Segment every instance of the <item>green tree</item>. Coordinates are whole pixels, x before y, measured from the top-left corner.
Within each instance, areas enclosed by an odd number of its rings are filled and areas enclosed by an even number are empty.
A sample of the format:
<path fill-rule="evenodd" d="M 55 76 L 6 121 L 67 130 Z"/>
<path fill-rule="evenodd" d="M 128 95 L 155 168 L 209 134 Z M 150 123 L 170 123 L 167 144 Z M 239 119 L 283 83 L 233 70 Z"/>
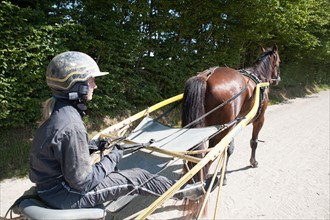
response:
<path fill-rule="evenodd" d="M 327 0 L 251 0 L 233 1 L 229 0 L 209 1 L 182 0 L 170 1 L 103 0 L 99 1 L 85 0 L 53 0 L 39 1 L 22 0 L 11 3 L 3 1 L 0 5 L 0 44 L 0 114 L 1 126 L 17 126 L 37 121 L 40 110 L 39 103 L 50 95 L 44 81 L 44 73 L 48 62 L 57 53 L 67 50 L 79 50 L 92 56 L 98 63 L 101 69 L 112 73 L 101 81 L 97 80 L 99 87 L 93 102 L 89 103 L 92 115 L 124 114 L 123 109 L 133 109 L 143 107 L 182 92 L 184 84 L 187 78 L 211 66 L 226 65 L 237 69 L 253 65 L 261 46 L 272 46 L 275 42 L 280 48 L 282 75 L 284 79 L 282 86 L 295 85 L 297 80 L 304 78 L 306 83 L 321 82 L 329 83 L 330 52 L 329 33 L 329 4 Z"/>
<path fill-rule="evenodd" d="M 62 39 L 55 36 L 62 31 L 62 26 L 58 25 L 51 26 L 36 20 L 36 11 L 30 8 L 22 8 L 3 1 L 0 5 L 0 71 L 0 86 L 1 90 L 0 97 L 0 126 L 22 126 L 30 123 L 34 124 L 38 119 L 40 115 L 41 102 L 50 95 L 50 93 L 45 83 L 44 77 L 47 65 L 52 56 L 63 49 L 61 45 Z"/>

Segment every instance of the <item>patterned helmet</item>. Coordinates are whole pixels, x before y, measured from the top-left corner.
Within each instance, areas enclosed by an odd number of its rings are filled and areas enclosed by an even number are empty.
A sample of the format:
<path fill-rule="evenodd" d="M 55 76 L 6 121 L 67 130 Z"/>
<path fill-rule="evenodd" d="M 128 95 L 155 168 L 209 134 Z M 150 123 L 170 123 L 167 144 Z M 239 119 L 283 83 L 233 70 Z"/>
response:
<path fill-rule="evenodd" d="M 54 57 L 49 64 L 46 73 L 46 80 L 47 84 L 53 92 L 54 96 L 55 96 L 72 100 L 76 100 L 80 98 L 88 93 L 88 84 L 87 82 L 90 77 L 95 77 L 105 75 L 109 72 L 101 72 L 97 64 L 91 57 L 84 53 L 73 51 L 69 51 L 60 54 Z"/>

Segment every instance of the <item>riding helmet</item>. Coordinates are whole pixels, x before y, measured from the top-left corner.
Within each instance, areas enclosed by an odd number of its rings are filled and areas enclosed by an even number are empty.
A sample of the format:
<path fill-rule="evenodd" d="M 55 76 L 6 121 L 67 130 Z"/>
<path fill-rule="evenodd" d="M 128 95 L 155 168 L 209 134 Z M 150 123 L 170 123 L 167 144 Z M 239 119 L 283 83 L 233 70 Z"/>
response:
<path fill-rule="evenodd" d="M 84 96 L 88 94 L 89 87 L 88 86 L 88 79 L 91 77 L 95 77 L 105 75 L 109 72 L 101 72 L 96 62 L 88 55 L 84 53 L 75 51 L 69 51 L 56 55 L 50 62 L 47 68 L 46 75 L 46 81 L 48 85 L 52 91 L 54 96 L 58 98 L 62 98 L 72 100 L 79 100 Z"/>

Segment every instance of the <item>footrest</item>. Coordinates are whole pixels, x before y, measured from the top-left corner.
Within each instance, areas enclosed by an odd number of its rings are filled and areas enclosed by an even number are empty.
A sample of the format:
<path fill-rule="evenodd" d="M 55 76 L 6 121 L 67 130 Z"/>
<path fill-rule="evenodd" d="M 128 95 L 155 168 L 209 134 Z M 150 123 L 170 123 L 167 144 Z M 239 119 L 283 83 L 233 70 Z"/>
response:
<path fill-rule="evenodd" d="M 92 208 L 70 209 L 53 209 L 48 207 L 40 201 L 33 199 L 24 199 L 18 206 L 18 208 L 21 213 L 30 219 L 37 220 L 48 220 L 52 219 L 52 220 L 56 219 L 69 220 L 95 219 L 104 219 L 106 212 L 104 206 L 96 207 Z"/>

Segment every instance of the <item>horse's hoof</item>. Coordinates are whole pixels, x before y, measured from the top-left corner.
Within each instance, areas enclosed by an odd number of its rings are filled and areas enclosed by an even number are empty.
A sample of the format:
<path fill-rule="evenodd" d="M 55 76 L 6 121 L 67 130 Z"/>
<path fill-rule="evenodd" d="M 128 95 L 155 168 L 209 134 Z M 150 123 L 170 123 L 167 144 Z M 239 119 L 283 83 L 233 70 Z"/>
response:
<path fill-rule="evenodd" d="M 227 179 L 224 179 L 222 185 L 223 186 L 227 185 Z"/>
<path fill-rule="evenodd" d="M 253 163 L 251 163 L 251 167 L 253 168 L 257 168 L 258 166 L 258 162 L 257 161 Z"/>

